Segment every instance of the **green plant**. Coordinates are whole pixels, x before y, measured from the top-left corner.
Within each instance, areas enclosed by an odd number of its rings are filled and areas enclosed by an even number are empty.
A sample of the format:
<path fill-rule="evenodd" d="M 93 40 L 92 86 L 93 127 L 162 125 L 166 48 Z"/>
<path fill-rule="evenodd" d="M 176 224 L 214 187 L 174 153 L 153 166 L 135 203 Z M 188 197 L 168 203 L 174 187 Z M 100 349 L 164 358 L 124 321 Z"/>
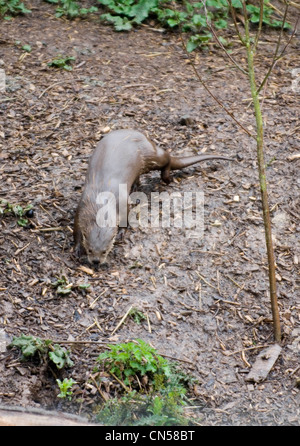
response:
<path fill-rule="evenodd" d="M 51 283 L 52 286 L 56 288 L 57 293 L 60 294 L 65 295 L 71 293 L 72 289 L 72 284 L 69 284 L 67 279 L 65 276 L 61 276 L 61 278 L 59 278 L 54 282 Z"/>
<path fill-rule="evenodd" d="M 10 203 L 6 200 L 2 199 L 1 201 L 0 199 L 0 216 L 2 215 L 3 216 L 7 214 L 11 214 L 18 218 L 17 222 L 19 226 L 27 227 L 28 223 L 29 223 L 28 219 L 24 218 L 25 216 L 29 216 L 31 215 L 29 211 L 31 211 L 33 207 L 33 206 L 29 204 L 23 208 L 21 205 L 17 204 L 14 205 Z"/>
<path fill-rule="evenodd" d="M 80 290 L 84 291 L 88 290 L 91 286 L 91 284 L 87 283 L 83 284 L 79 284 L 78 287 Z"/>
<path fill-rule="evenodd" d="M 156 0 L 98 0 L 98 2 L 107 8 L 109 12 L 101 15 L 101 19 L 113 24 L 116 31 L 128 31 L 134 26 L 139 24 L 150 17 L 156 18 L 162 25 L 171 29 L 180 28 L 182 32 L 186 32 L 190 34 L 190 38 L 186 50 L 191 51 L 200 46 L 205 46 L 213 38 L 207 20 L 213 23 L 214 27 L 218 30 L 227 28 L 230 18 L 230 8 L 227 0 L 207 0 L 203 2 Z M 269 6 L 268 0 L 265 0 L 263 12 L 263 19 L 262 23 L 271 27 L 280 27 L 282 22 L 273 18 L 274 14 L 274 10 Z M 260 8 L 253 5 L 247 5 L 247 9 L 251 22 L 255 25 L 259 23 Z M 239 10 L 242 8 L 241 0 L 232 0 L 231 4 L 234 9 Z M 285 23 L 284 27 L 288 28 L 289 24 Z M 223 44 L 227 42 L 224 39 Z"/>
<path fill-rule="evenodd" d="M 70 367 L 74 365 L 73 361 L 70 359 L 69 354 L 70 352 L 65 349 L 58 344 L 54 344 L 53 346 L 53 350 L 48 352 L 49 357 L 59 370 L 66 366 Z"/>
<path fill-rule="evenodd" d="M 60 55 L 47 64 L 49 65 L 47 66 L 52 67 L 61 68 L 65 70 L 70 71 L 72 70 L 72 66 L 68 64 L 70 63 L 68 62 L 74 61 L 76 58 L 72 56 L 68 56 L 64 57 Z"/>
<path fill-rule="evenodd" d="M 146 318 L 146 317 L 141 311 L 134 307 L 130 310 L 129 315 L 132 319 L 133 319 L 135 323 L 140 324 L 142 320 L 145 320 Z"/>
<path fill-rule="evenodd" d="M 170 373 L 170 368 L 168 363 L 162 356 L 158 355 L 155 349 L 139 338 L 137 341 L 114 345 L 109 345 L 110 351 L 101 353 L 98 358 L 98 362 L 103 363 L 105 369 L 114 374 L 127 385 L 134 384 L 134 376 L 138 375 L 141 377 L 147 375 L 151 378 L 155 374 L 162 374 L 167 377 Z"/>
<path fill-rule="evenodd" d="M 41 360 L 46 360 L 44 359 L 48 357 L 55 364 L 58 369 L 60 369 L 66 366 L 70 367 L 74 365 L 72 361 L 69 356 L 69 351 L 57 344 L 51 345 L 54 343 L 50 340 L 41 340 L 40 338 L 29 335 L 29 336 L 23 334 L 18 337 L 14 337 L 9 347 L 16 347 L 20 349 L 22 354 L 22 359 L 27 359 L 33 357 L 37 354 Z"/>
<path fill-rule="evenodd" d="M 276 28 L 280 28 L 282 25 L 282 21 L 274 19 L 273 15 L 274 13 L 273 9 L 267 5 L 270 3 L 266 0 L 264 2 L 264 6 L 262 19 L 262 23 L 271 27 Z M 260 20 L 260 8 L 257 6 L 250 4 L 246 6 L 247 11 L 249 14 L 249 21 L 254 24 L 258 25 Z M 290 26 L 286 21 L 283 26 L 287 29 L 291 27 Z M 239 7 L 242 7 L 242 3 L 241 6 Z"/>
<path fill-rule="evenodd" d="M 0 17 L 4 17 L 5 19 L 9 18 L 10 15 L 14 15 L 30 13 L 32 11 L 25 7 L 24 3 L 19 0 L 0 0 Z"/>
<path fill-rule="evenodd" d="M 97 416 L 99 421 L 108 425 L 155 425 L 159 426 L 168 425 L 186 425 L 189 421 L 184 417 L 183 410 L 185 404 L 187 389 L 193 379 L 178 369 L 178 365 L 171 363 L 159 355 L 153 347 L 139 339 L 135 342 L 109 346 L 111 351 L 103 353 L 96 360 L 105 367 L 103 368 L 115 376 L 130 388 L 124 386 L 127 390 L 126 394 L 120 398 L 114 398 L 107 401 L 101 408 Z"/>
<path fill-rule="evenodd" d="M 66 378 L 62 381 L 59 379 L 56 380 L 60 390 L 60 392 L 57 396 L 60 398 L 68 398 L 69 401 L 71 401 L 73 393 L 73 392 L 71 389 L 74 384 L 76 384 L 76 380 L 75 382 L 71 377 L 70 379 Z"/>
<path fill-rule="evenodd" d="M 134 24 L 140 24 L 147 18 L 154 8 L 157 8 L 158 0 L 113 0 L 98 0 L 101 4 L 107 7 L 114 15 L 110 13 L 102 14 L 101 19 L 112 23 L 116 31 L 127 31 L 131 29 Z"/>
<path fill-rule="evenodd" d="M 22 49 L 27 52 L 31 52 L 32 50 L 31 46 L 28 44 L 26 44 L 22 46 Z"/>
<path fill-rule="evenodd" d="M 43 341 L 39 338 L 22 334 L 22 335 L 18 337 L 14 337 L 10 345 L 12 347 L 18 347 L 21 351 L 23 359 L 26 359 L 35 355 L 38 354 L 44 355 L 48 350 L 49 345 L 51 344 L 51 340 L 45 340 Z"/>
<path fill-rule="evenodd" d="M 133 391 L 128 393 L 120 398 L 112 398 L 105 403 L 98 412 L 97 417 L 97 421 L 105 425 L 116 426 L 171 426 L 188 425 L 189 421 L 184 415 L 183 411 L 184 403 L 180 395 L 168 394 L 164 395 L 157 393 L 143 394 Z"/>
<path fill-rule="evenodd" d="M 89 8 L 82 8 L 79 3 L 73 0 L 45 0 L 49 3 L 53 3 L 58 5 L 58 6 L 56 10 L 56 17 L 60 17 L 65 16 L 70 19 L 72 19 L 78 17 L 83 17 L 91 13 L 94 13 L 98 11 L 98 8 L 93 6 Z"/>

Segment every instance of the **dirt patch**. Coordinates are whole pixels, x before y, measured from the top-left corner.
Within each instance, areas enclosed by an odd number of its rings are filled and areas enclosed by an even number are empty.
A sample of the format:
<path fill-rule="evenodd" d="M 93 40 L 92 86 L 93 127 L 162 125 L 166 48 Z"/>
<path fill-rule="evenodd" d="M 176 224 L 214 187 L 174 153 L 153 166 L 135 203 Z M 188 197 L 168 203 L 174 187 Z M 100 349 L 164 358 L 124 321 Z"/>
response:
<path fill-rule="evenodd" d="M 32 1 L 33 11 L 30 17 L 19 17 L 1 24 L 0 47 L 1 68 L 5 68 L 7 89 L 0 97 L 1 129 L 0 198 L 15 204 L 33 204 L 34 216 L 28 229 L 19 227 L 15 218 L 6 216 L 1 220 L 0 249 L 0 318 L 4 345 L 0 360 L 0 404 L 58 409 L 91 416 L 92 407 L 103 400 L 87 382 L 101 348 L 96 344 L 69 344 L 75 366 L 59 377 L 72 376 L 78 383 L 76 397 L 79 402 L 63 403 L 57 398 L 58 389 L 53 374 L 41 371 L 38 365 L 20 362 L 17 352 L 5 349 L 5 342 L 22 333 L 61 341 L 120 341 L 141 338 L 150 343 L 161 353 L 180 360 L 183 367 L 199 379 L 199 385 L 194 389 L 199 408 L 194 412 L 201 425 L 299 425 L 299 390 L 295 384 L 299 373 L 299 214 L 299 153 L 299 89 L 292 88 L 298 62 L 299 44 L 296 37 L 288 49 L 286 57 L 278 62 L 270 79 L 264 102 L 266 157 L 276 254 L 280 313 L 284 338 L 282 354 L 265 382 L 257 386 L 245 382 L 245 376 L 262 346 L 273 342 L 267 272 L 267 264 L 256 163 L 255 142 L 245 135 L 206 93 L 196 79 L 182 50 L 178 36 L 159 32 L 146 25 L 131 33 L 115 33 L 95 19 L 67 21 L 54 18 L 51 5 Z M 204 191 L 204 236 L 200 239 L 187 238 L 184 231 L 177 228 L 127 229 L 123 241 L 115 245 L 107 267 L 88 275 L 72 253 L 72 223 L 83 183 L 89 156 L 106 128 L 138 128 L 165 148 L 177 154 L 204 151 L 237 157 L 237 162 L 212 161 L 177 173 L 169 186 L 164 185 L 156 172 L 142 177 L 141 190 L 150 196 L 151 191 L 185 192 Z M 250 108 L 248 83 L 213 46 L 195 56 L 199 71 L 215 93 L 250 131 L 256 124 Z M 263 50 L 258 60 L 257 77 L 262 80 L 275 45 L 275 36 L 269 31 L 262 42 Z M 86 292 L 75 286 L 67 296 L 58 295 L 51 284 L 63 275 L 74 285 L 89 283 L 93 286 Z M 131 318 L 111 335 L 130 305 L 149 315 L 149 323 L 136 324 Z M 55 69 L 46 64 L 59 54 L 77 57 L 71 72 Z M 25 53 L 15 41 L 31 45 L 32 53 Z M 233 54 L 243 62 L 241 50 L 233 47 Z"/>

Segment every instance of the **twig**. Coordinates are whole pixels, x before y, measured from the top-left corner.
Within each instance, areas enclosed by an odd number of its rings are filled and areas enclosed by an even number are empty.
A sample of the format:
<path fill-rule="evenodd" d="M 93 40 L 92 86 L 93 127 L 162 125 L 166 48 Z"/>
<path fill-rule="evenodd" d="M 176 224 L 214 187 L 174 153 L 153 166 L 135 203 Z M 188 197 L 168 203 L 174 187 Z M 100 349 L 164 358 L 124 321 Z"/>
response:
<path fill-rule="evenodd" d="M 204 310 L 195 308 L 188 305 L 181 301 L 179 301 L 180 304 L 186 308 L 190 310 L 202 313 L 204 312 Z"/>
<path fill-rule="evenodd" d="M 264 1 L 265 0 L 259 0 L 260 2 L 260 11 L 259 22 L 258 29 L 256 34 L 254 46 L 254 50 L 256 51 L 258 44 L 259 38 L 261 33 L 263 20 L 263 19 Z"/>
<path fill-rule="evenodd" d="M 63 227 L 51 227 L 47 228 L 42 228 L 36 229 L 32 229 L 31 232 L 47 232 L 56 231 L 60 231 L 66 229 Z"/>
<path fill-rule="evenodd" d="M 231 0 L 227 0 L 227 2 L 228 2 L 232 17 L 236 31 L 237 35 L 238 35 L 239 39 L 244 46 L 245 46 L 245 41 L 240 32 L 238 26 L 235 13 L 235 9 L 233 7 L 232 2 Z"/>
<path fill-rule="evenodd" d="M 151 335 L 152 332 L 151 326 L 148 313 L 147 311 L 146 315 L 148 327 L 148 330 Z"/>
<path fill-rule="evenodd" d="M 30 242 L 24 246 L 16 251 L 14 255 L 15 257 L 17 255 L 24 250 L 29 246 L 31 242 Z"/>
<path fill-rule="evenodd" d="M 109 345 L 116 345 L 116 342 L 104 342 L 100 341 L 82 340 L 73 340 L 75 341 L 67 340 L 52 340 L 52 343 L 55 344 L 55 343 L 60 344 L 70 344 L 87 345 L 91 345 L 93 344 L 102 346 L 109 347 Z"/>
<path fill-rule="evenodd" d="M 213 34 L 218 44 L 225 53 L 226 55 L 231 61 L 241 72 L 247 76 L 248 76 L 248 74 L 235 60 L 226 49 L 220 40 L 212 24 L 211 20 L 209 20 L 209 19 L 206 6 L 206 0 L 202 0 L 203 8 L 204 6 L 204 11 L 206 19 L 206 23 L 209 28 Z M 264 0 L 260 0 L 262 1 Z"/>
<path fill-rule="evenodd" d="M 99 294 L 98 297 L 97 296 L 89 306 L 90 309 L 93 309 L 95 304 L 102 295 L 106 293 L 105 292 L 109 289 L 107 288 Z"/>
<path fill-rule="evenodd" d="M 202 286 L 201 281 L 199 281 L 198 290 L 198 298 L 199 310 L 203 311 L 201 310 L 203 310 L 202 307 Z"/>
<path fill-rule="evenodd" d="M 243 289 L 245 285 L 246 284 L 241 285 L 239 284 L 232 278 L 228 275 L 226 274 L 223 275 L 226 277 L 235 284 L 238 288 Z"/>
<path fill-rule="evenodd" d="M 57 82 L 49 86 L 42 92 L 38 98 L 39 99 L 49 90 L 55 86 L 66 82 L 64 81 L 60 81 L 58 82 Z"/>
<path fill-rule="evenodd" d="M 90 377 L 90 378 L 96 387 L 99 393 L 105 402 L 107 402 L 109 399 L 101 390 L 98 384 L 95 379 L 91 374 Z"/>
<path fill-rule="evenodd" d="M 130 307 L 125 314 L 119 323 L 115 328 L 111 334 L 112 335 L 116 332 L 125 321 L 129 314 L 133 306 L 131 305 Z"/>
<path fill-rule="evenodd" d="M 217 290 L 217 287 L 216 287 L 207 281 L 206 280 L 197 270 L 196 273 L 200 278 L 202 280 L 209 286 Z"/>
<path fill-rule="evenodd" d="M 104 331 L 101 327 L 96 317 L 94 321 L 90 326 L 86 328 L 86 332 L 87 331 L 94 327 L 94 326 L 98 326 L 97 327 L 102 333 L 104 333 Z"/>
<path fill-rule="evenodd" d="M 219 105 L 236 123 L 239 127 L 251 137 L 255 139 L 255 136 L 250 133 L 235 117 L 227 108 L 212 92 L 207 86 L 198 72 L 193 61 L 192 61 L 186 48 L 186 46 L 181 32 L 180 36 L 182 43 L 183 48 L 187 56 L 194 71 L 196 76 L 202 85 L 209 94 Z"/>
<path fill-rule="evenodd" d="M 288 2 L 291 3 L 289 4 L 296 8 L 300 9 L 300 4 L 298 4 L 292 1 Z"/>
<path fill-rule="evenodd" d="M 240 349 L 242 350 L 237 350 L 233 352 L 225 354 L 227 355 L 225 356 L 231 356 L 242 353 L 242 352 L 247 351 L 259 349 L 266 348 L 270 346 L 268 345 L 258 345 L 256 346 L 251 347 Z"/>
<path fill-rule="evenodd" d="M 275 265 L 275 257 L 273 245 L 270 213 L 267 186 L 265 162 L 264 159 L 263 134 L 263 120 L 255 76 L 254 67 L 254 57 L 251 42 L 249 26 L 249 21 L 247 15 L 246 4 L 245 0 L 242 1 L 245 23 L 245 32 L 246 48 L 248 63 L 249 77 L 251 92 L 255 113 L 257 137 L 256 135 L 257 149 L 257 156 L 261 197 L 263 212 L 263 216 L 265 235 L 268 264 L 269 279 L 270 289 L 270 296 L 274 330 L 274 337 L 276 342 L 280 343 L 281 339 L 281 334 L 279 312 L 277 299 Z"/>
<path fill-rule="evenodd" d="M 130 392 L 130 388 L 127 387 L 116 375 L 111 372 L 109 372 L 116 380 L 127 392 Z"/>
<path fill-rule="evenodd" d="M 289 39 L 287 43 L 281 52 L 279 56 L 278 55 L 280 45 L 283 33 L 284 27 L 285 22 L 289 6 L 289 2 L 286 2 L 286 4 L 284 14 L 282 21 L 282 25 L 280 31 L 276 47 L 271 64 L 265 76 L 258 89 L 257 90 L 257 94 L 260 94 L 259 93 L 264 86 L 268 79 L 275 65 L 280 58 L 281 58 L 292 39 L 293 38 L 296 31 L 299 18 L 299 15 L 298 17 L 292 34 Z"/>
<path fill-rule="evenodd" d="M 237 306 L 241 305 L 240 302 L 236 302 L 227 300 L 220 298 L 214 298 L 218 301 L 216 303 L 222 302 L 223 303 L 234 305 L 238 305 Z"/>

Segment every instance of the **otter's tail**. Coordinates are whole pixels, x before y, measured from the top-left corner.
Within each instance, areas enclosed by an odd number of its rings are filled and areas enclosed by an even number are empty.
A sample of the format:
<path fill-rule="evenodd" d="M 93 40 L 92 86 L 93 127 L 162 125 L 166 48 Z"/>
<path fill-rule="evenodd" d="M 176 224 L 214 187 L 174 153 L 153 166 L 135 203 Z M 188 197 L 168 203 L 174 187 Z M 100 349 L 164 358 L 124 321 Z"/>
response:
<path fill-rule="evenodd" d="M 232 158 L 226 157 L 226 156 L 210 154 L 204 154 L 202 155 L 191 156 L 185 157 L 175 157 L 171 156 L 170 165 L 170 170 L 175 170 L 184 168 L 194 164 L 208 160 L 215 159 L 220 159 L 232 161 L 236 161 Z"/>

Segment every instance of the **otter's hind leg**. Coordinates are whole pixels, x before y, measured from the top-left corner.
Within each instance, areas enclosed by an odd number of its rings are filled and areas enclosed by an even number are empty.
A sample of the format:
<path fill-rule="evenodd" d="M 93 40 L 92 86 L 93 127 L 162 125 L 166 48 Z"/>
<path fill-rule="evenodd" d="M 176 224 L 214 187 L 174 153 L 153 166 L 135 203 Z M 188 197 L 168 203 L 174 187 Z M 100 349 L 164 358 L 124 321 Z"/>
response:
<path fill-rule="evenodd" d="M 171 163 L 169 162 L 165 167 L 161 169 L 161 177 L 163 181 L 167 184 L 169 184 L 171 181 L 170 170 L 171 172 Z"/>

